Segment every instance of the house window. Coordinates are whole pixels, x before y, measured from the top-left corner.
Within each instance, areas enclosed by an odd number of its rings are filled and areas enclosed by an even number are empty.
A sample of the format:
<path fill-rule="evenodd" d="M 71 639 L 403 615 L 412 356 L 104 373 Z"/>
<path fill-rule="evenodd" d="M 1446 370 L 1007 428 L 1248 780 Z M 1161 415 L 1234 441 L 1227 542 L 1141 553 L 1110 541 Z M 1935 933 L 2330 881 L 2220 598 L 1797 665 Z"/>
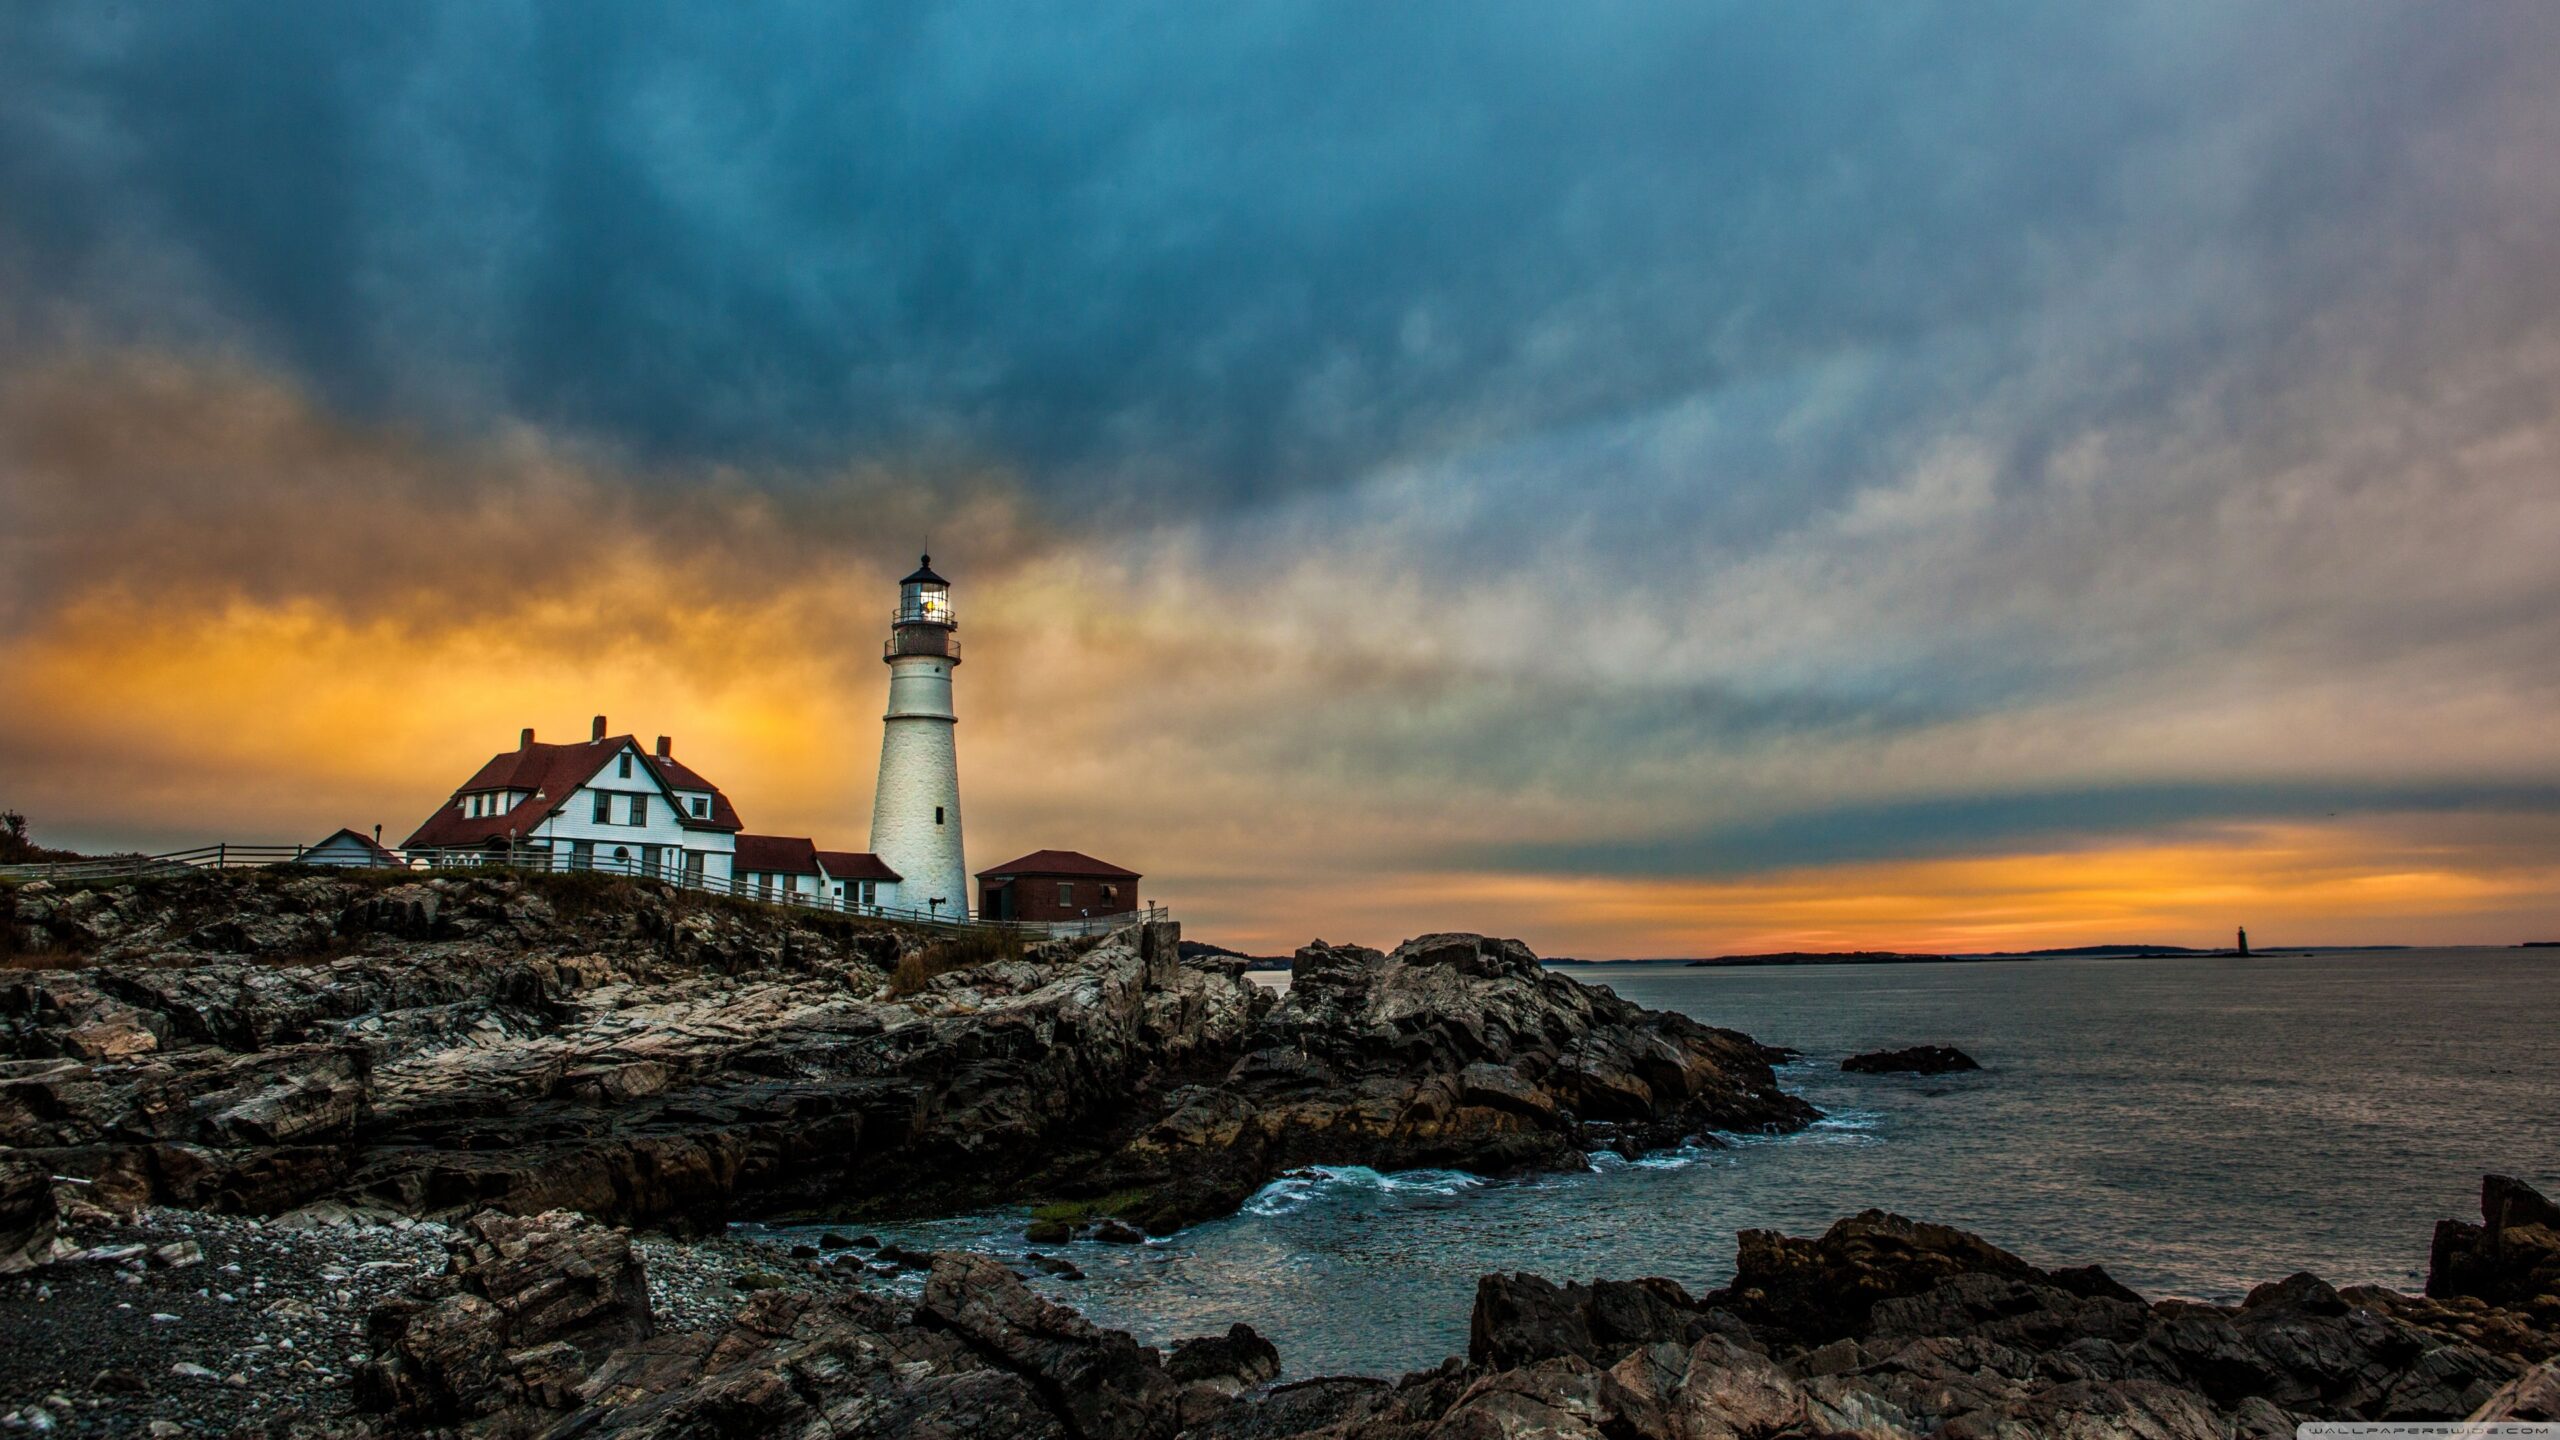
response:
<path fill-rule="evenodd" d="M 628 848 L 617 846 L 613 853 L 613 866 L 617 872 L 628 873 L 631 866 L 631 853 Z"/>
<path fill-rule="evenodd" d="M 647 825 L 648 807 L 647 796 L 634 794 L 630 799 L 630 823 L 635 826 Z"/>
<path fill-rule="evenodd" d="M 710 802 L 708 797 L 696 796 L 691 800 L 693 813 L 697 818 L 707 818 L 710 812 Z"/>
<path fill-rule="evenodd" d="M 579 840 L 572 843 L 570 854 L 570 868 L 583 871 L 592 869 L 594 864 L 593 841 Z"/>
<path fill-rule="evenodd" d="M 755 875 L 755 895 L 760 900 L 770 899 L 771 890 L 771 875 L 758 871 Z"/>
<path fill-rule="evenodd" d="M 619 757 L 618 774 L 620 778 L 631 778 L 633 771 L 633 760 L 630 753 L 626 752 Z"/>
<path fill-rule="evenodd" d="M 698 851 L 687 851 L 685 861 L 686 885 L 699 887 L 703 882 L 705 870 L 705 853 Z"/>
<path fill-rule="evenodd" d="M 593 821 L 599 824 L 609 824 L 611 820 L 611 797 L 610 792 L 599 791 L 594 793 Z"/>
<path fill-rule="evenodd" d="M 876 881 L 863 881 L 860 885 L 860 900 L 866 905 L 876 903 Z"/>
<path fill-rule="evenodd" d="M 944 807 L 937 806 L 935 809 L 935 824 L 942 825 L 945 820 L 945 814 Z"/>
<path fill-rule="evenodd" d="M 1058 887 L 1058 898 L 1057 903 L 1061 906 L 1066 906 L 1074 904 L 1073 887 L 1071 883 L 1061 882 Z"/>
<path fill-rule="evenodd" d="M 1106 904 L 1115 903 L 1118 899 L 1118 887 L 1114 885 L 1103 885 L 1102 890 L 1102 899 Z"/>

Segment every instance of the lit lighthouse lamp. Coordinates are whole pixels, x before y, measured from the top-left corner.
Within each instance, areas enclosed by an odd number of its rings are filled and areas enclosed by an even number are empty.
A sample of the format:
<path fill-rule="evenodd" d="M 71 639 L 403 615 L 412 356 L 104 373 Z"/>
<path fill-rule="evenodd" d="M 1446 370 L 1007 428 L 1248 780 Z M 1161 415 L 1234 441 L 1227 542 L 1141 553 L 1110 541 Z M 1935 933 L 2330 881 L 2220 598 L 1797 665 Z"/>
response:
<path fill-rule="evenodd" d="M 930 568 L 930 556 L 921 556 L 922 566 L 901 582 L 900 606 L 894 621 L 899 624 L 921 623 L 956 628 L 949 597 L 949 582 Z"/>

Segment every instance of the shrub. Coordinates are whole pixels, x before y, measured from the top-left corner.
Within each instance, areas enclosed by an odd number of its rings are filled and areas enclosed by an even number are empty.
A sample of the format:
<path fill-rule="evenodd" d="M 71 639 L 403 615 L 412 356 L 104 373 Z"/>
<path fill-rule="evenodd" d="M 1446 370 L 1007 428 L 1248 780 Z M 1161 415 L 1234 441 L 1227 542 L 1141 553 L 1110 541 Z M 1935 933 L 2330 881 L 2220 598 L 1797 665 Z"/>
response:
<path fill-rule="evenodd" d="M 901 959 L 890 977 L 890 992 L 898 997 L 915 994 L 937 975 L 994 962 L 1021 958 L 1025 950 L 1021 936 L 1008 930 L 970 930 L 935 941 Z"/>
<path fill-rule="evenodd" d="M 1128 1189 L 1088 1199 L 1054 1201 L 1040 1205 L 1031 1212 L 1033 1221 L 1076 1225 L 1103 1218 L 1127 1215 L 1143 1206 L 1150 1198 L 1150 1192 L 1142 1189 Z"/>

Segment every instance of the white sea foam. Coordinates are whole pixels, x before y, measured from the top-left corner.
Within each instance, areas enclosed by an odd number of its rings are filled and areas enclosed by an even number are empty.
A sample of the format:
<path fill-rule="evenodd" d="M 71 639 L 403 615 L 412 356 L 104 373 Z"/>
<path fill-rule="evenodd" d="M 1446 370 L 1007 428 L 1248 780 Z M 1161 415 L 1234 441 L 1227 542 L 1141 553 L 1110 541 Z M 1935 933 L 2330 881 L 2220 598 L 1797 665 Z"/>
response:
<path fill-rule="evenodd" d="M 1452 1170 L 1422 1170 L 1383 1172 L 1360 1166 L 1315 1166 L 1292 1172 L 1269 1183 L 1241 1206 L 1243 1213 L 1264 1217 L 1276 1217 L 1294 1213 L 1322 1199 L 1351 1197 L 1364 1194 L 1403 1198 L 1449 1198 L 1488 1183 L 1480 1176 Z"/>

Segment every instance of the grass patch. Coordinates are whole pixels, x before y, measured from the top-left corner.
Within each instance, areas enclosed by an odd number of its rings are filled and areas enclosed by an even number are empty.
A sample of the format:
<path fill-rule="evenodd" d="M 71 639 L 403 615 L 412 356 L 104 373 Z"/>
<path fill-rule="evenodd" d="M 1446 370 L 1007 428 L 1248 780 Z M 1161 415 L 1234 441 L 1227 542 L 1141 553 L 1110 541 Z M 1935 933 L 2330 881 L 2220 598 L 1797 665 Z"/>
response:
<path fill-rule="evenodd" d="M 918 992 L 937 975 L 999 961 L 1023 958 L 1025 946 L 1021 935 L 1010 931 L 966 931 L 935 941 L 901 959 L 890 977 L 889 987 L 892 995 L 905 996 Z"/>
<path fill-rule="evenodd" d="M 1089 1199 L 1054 1201 L 1035 1207 L 1031 1219 L 1073 1225 L 1126 1214 L 1139 1208 L 1150 1198 L 1150 1192 L 1142 1189 L 1129 1189 Z"/>

